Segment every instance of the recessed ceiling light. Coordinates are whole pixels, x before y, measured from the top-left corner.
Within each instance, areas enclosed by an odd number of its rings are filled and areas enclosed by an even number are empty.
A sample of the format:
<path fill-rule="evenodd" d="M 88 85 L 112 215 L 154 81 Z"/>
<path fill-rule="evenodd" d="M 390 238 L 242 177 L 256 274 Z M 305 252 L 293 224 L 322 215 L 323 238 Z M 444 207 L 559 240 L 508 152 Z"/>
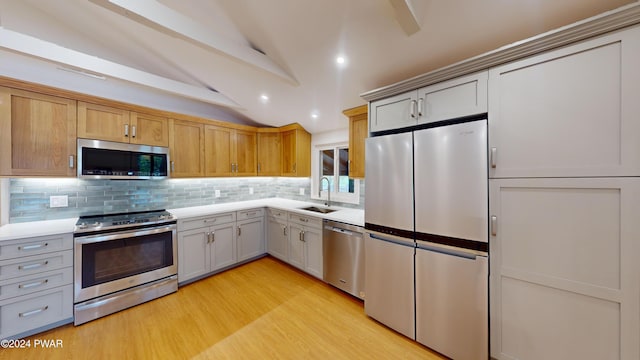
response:
<path fill-rule="evenodd" d="M 346 58 L 343 56 L 338 56 L 336 59 L 336 63 L 342 65 L 340 64 L 345 64 L 346 62 Z"/>
<path fill-rule="evenodd" d="M 269 100 L 269 96 L 265 94 L 263 94 L 260 96 L 260 100 L 264 103 L 267 103 Z"/>
<path fill-rule="evenodd" d="M 313 119 L 317 119 L 319 116 L 319 114 L 317 112 L 313 112 L 312 114 L 311 112 L 311 116 Z"/>

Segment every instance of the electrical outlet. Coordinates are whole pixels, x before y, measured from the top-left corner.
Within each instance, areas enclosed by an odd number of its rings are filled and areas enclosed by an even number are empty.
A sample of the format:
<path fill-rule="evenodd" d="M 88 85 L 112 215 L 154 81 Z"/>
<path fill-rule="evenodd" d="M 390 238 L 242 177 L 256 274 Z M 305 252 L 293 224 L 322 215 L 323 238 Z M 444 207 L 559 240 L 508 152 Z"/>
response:
<path fill-rule="evenodd" d="M 299 188 L 299 194 L 301 195 L 305 195 L 305 188 Z"/>
<path fill-rule="evenodd" d="M 220 190 L 215 190 L 215 197 L 218 198 L 221 196 Z"/>
<path fill-rule="evenodd" d="M 254 189 L 251 187 L 249 187 L 249 194 L 252 194 L 250 195 L 254 194 Z"/>
<path fill-rule="evenodd" d="M 67 194 L 62 196 L 50 196 L 50 208 L 68 207 L 68 198 Z"/>

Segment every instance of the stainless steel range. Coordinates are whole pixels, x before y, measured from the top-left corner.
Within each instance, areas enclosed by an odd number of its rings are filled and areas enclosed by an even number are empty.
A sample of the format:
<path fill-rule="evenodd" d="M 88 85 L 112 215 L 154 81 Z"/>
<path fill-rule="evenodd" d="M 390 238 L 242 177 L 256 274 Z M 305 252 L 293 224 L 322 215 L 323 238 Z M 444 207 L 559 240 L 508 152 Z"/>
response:
<path fill-rule="evenodd" d="M 177 291 L 177 251 L 176 220 L 174 216 L 165 210 L 80 217 L 74 230 L 74 324 L 78 325 L 121 310 Z"/>

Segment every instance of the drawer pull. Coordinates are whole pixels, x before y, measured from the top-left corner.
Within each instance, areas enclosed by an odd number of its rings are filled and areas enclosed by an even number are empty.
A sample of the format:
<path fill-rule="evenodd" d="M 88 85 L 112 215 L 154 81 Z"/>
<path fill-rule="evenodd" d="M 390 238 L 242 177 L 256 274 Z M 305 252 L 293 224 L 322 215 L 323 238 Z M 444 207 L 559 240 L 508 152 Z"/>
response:
<path fill-rule="evenodd" d="M 48 306 L 44 306 L 44 307 L 37 309 L 25 312 L 19 313 L 19 317 L 26 317 L 34 315 L 44 311 L 48 310 Z"/>
<path fill-rule="evenodd" d="M 26 284 L 19 284 L 18 287 L 20 289 L 26 289 L 39 286 L 44 285 L 48 283 L 48 279 L 45 279 L 45 280 L 34 282 Z"/>
<path fill-rule="evenodd" d="M 215 223 L 217 220 L 217 218 L 212 218 L 214 219 L 206 219 L 202 222 L 206 223 L 210 223 L 208 222 Z"/>
<path fill-rule="evenodd" d="M 248 212 L 247 211 L 246 216 L 252 216 L 256 215 L 256 214 L 255 210 L 254 212 Z"/>
<path fill-rule="evenodd" d="M 300 221 L 304 222 L 308 222 L 309 220 L 310 219 L 303 218 L 299 218 Z"/>
<path fill-rule="evenodd" d="M 27 251 L 40 249 L 48 246 L 48 243 L 42 243 L 38 244 L 22 246 L 19 246 L 18 249 L 20 251 Z"/>
<path fill-rule="evenodd" d="M 44 261 L 44 262 L 37 263 L 26 265 L 22 265 L 18 266 L 18 269 L 21 270 L 29 270 L 39 268 L 48 265 L 48 261 Z"/>

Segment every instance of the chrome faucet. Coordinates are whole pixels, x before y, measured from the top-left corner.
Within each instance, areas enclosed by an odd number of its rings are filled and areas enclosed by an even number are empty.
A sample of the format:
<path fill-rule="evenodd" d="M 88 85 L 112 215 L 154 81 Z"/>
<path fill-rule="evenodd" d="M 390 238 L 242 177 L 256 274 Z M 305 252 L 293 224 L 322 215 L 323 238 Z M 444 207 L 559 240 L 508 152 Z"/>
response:
<path fill-rule="evenodd" d="M 327 196 L 327 203 L 324 205 L 327 205 L 329 208 L 331 204 L 330 199 L 330 181 L 326 176 L 321 178 L 320 183 L 318 195 L 320 198 L 321 194 L 322 186 L 322 181 L 325 180 L 326 180 L 328 185 Z"/>

